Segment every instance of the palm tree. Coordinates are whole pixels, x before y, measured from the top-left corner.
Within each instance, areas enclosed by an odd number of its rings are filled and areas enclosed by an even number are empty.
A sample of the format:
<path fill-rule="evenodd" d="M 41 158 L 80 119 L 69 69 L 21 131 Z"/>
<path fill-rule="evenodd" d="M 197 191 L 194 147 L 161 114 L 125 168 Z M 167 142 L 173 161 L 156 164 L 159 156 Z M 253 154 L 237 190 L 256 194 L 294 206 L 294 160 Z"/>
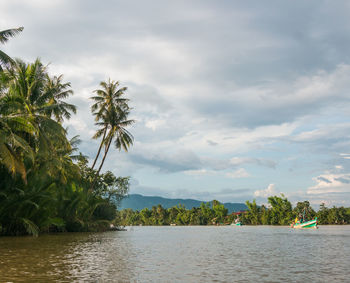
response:
<path fill-rule="evenodd" d="M 9 40 L 10 37 L 14 37 L 16 35 L 20 32 L 23 31 L 23 27 L 21 27 L 17 28 L 0 31 L 0 43 L 4 44 L 5 43 Z M 14 60 L 9 56 L 7 54 L 0 50 L 0 71 L 2 71 L 4 66 L 5 67 L 6 67 L 13 64 L 14 62 Z"/>
<path fill-rule="evenodd" d="M 23 160 L 23 155 L 29 156 L 32 161 L 34 154 L 32 149 L 27 142 L 13 131 L 13 129 L 20 129 L 25 132 L 31 134 L 33 129 L 31 126 L 26 123 L 26 120 L 20 117 L 12 116 L 14 117 L 4 117 L 0 114 L 0 164 L 4 165 L 13 176 L 17 173 L 21 174 L 24 181 L 26 181 L 26 173 L 25 166 Z"/>
<path fill-rule="evenodd" d="M 128 152 L 128 148 L 133 144 L 133 137 L 131 133 L 125 128 L 134 123 L 134 120 L 128 120 L 127 117 L 130 111 L 126 111 L 122 113 L 119 113 L 120 115 L 116 112 L 112 110 L 104 117 L 105 121 L 101 124 L 107 124 L 108 133 L 106 134 L 104 145 L 105 145 L 105 149 L 103 157 L 99 167 L 97 173 L 99 173 L 103 165 L 111 144 L 113 140 L 116 148 L 120 150 L 123 149 Z"/>
<path fill-rule="evenodd" d="M 22 175 L 23 180 L 26 180 L 26 174 L 24 165 L 21 159 L 21 150 L 31 154 L 32 155 L 31 149 L 25 141 L 12 130 L 13 128 L 20 129 L 23 131 L 31 132 L 32 130 L 23 118 L 10 112 L 9 111 L 14 104 L 13 100 L 1 92 L 6 88 L 6 81 L 3 77 L 0 83 L 0 155 L 0 164 L 4 165 L 12 174 L 19 173 Z M 23 27 L 15 29 L 11 29 L 0 31 L 0 43 L 5 44 L 9 39 L 9 38 L 14 36 L 23 30 Z M 0 50 L 0 72 L 3 71 L 3 67 L 6 67 L 14 63 L 14 60 L 5 53 Z"/>
<path fill-rule="evenodd" d="M 128 102 L 130 100 L 122 97 L 127 89 L 126 87 L 118 88 L 120 82 L 114 82 L 109 79 L 108 82 L 101 82 L 100 85 L 103 88 L 93 91 L 98 95 L 91 98 L 96 102 L 92 105 L 91 110 L 94 116 L 95 116 L 95 120 L 100 127 L 100 128 L 93 137 L 94 139 L 102 138 L 99 148 L 92 166 L 92 170 L 94 168 L 100 154 L 102 148 L 106 140 L 106 136 L 109 124 L 106 120 L 106 112 L 111 109 L 113 105 L 120 109 L 120 112 L 122 112 L 129 109 Z"/>
<path fill-rule="evenodd" d="M 62 101 L 71 94 L 70 83 L 62 83 L 62 76 L 50 78 L 47 72 L 47 68 L 38 60 L 31 64 L 16 60 L 10 68 L 6 68 L 0 75 L 0 208 L 0 225 L 3 229 L 2 233 L 24 233 L 37 234 L 41 228 L 46 227 L 63 225 L 63 221 L 57 218 L 57 204 L 59 197 L 63 199 L 67 197 L 67 191 L 76 191 L 73 182 L 79 183 L 80 174 L 78 166 L 73 163 L 74 153 L 78 141 L 76 136 L 70 142 L 67 138 L 67 132 L 60 123 L 65 119 L 69 118 L 71 113 L 76 111 L 75 106 Z M 14 174 L 20 173 L 25 182 L 21 182 Z"/>
<path fill-rule="evenodd" d="M 65 118 L 70 118 L 70 112 L 76 112 L 76 106 L 63 102 L 61 98 L 66 98 L 73 93 L 69 88 L 71 84 L 62 84 L 62 76 L 51 79 L 47 73 L 47 68 L 37 59 L 33 64 L 27 64 L 22 61 L 17 60 L 15 65 L 9 70 L 5 72 L 9 79 L 8 94 L 17 98 L 20 102 L 18 112 L 22 113 L 32 120 L 32 123 L 36 125 L 38 131 L 44 135 L 61 136 L 65 136 L 65 131 L 60 123 Z"/>
<path fill-rule="evenodd" d="M 23 166 L 15 157 L 11 152 L 16 152 L 14 150 L 6 152 L 6 148 L 9 148 L 8 144 L 13 146 L 17 145 L 17 153 L 20 147 L 28 153 L 30 152 L 28 148 L 36 154 L 37 165 L 44 164 L 39 160 L 45 160 L 49 156 L 54 155 L 55 150 L 61 148 L 69 148 L 69 142 L 66 137 L 66 131 L 61 124 L 63 117 L 70 118 L 70 111 L 76 112 L 75 106 L 63 102 L 61 99 L 66 97 L 73 92 L 68 89 L 70 85 L 61 83 L 62 77 L 49 78 L 46 67 L 38 60 L 31 64 L 27 64 L 22 61 L 16 60 L 12 67 L 1 73 L 2 87 L 0 90 L 0 129 L 4 134 L 1 136 L 11 138 L 11 142 L 2 139 L 0 145 L 1 149 L 3 153 L 1 162 L 13 173 L 19 171 L 24 176 Z"/>
<path fill-rule="evenodd" d="M 34 158 L 34 153 L 27 141 L 23 138 L 23 134 L 28 135 L 34 135 L 35 129 L 25 116 L 17 112 L 19 105 L 20 107 L 21 102 L 18 98 L 12 96 L 7 93 L 2 91 L 8 88 L 6 81 L 0 80 L 0 84 L 2 87 L 0 90 L 0 165 L 3 165 L 13 176 L 17 173 L 21 174 L 22 178 L 26 183 L 26 172 L 23 160 L 25 158 L 29 158 L 32 162 Z M 0 79 L 4 79 L 3 75 Z"/>
<path fill-rule="evenodd" d="M 115 147 L 120 150 L 124 149 L 126 152 L 133 143 L 133 135 L 125 128 L 134 123 L 134 120 L 129 120 L 128 116 L 130 112 L 130 108 L 128 104 L 129 100 L 123 97 L 127 88 L 125 87 L 119 89 L 119 82 L 111 81 L 109 78 L 108 82 L 100 82 L 101 89 L 95 90 L 96 96 L 92 97 L 95 103 L 92 105 L 91 110 L 95 117 L 96 125 L 100 126 L 93 138 L 102 138 L 99 148 L 92 166 L 93 169 L 104 146 L 104 154 L 91 188 L 92 189 L 95 183 L 104 163 L 112 142 L 114 139 Z"/>
<path fill-rule="evenodd" d="M 72 84 L 68 83 L 62 83 L 63 75 L 55 76 L 51 79 L 47 74 L 46 79 L 47 81 L 45 89 L 45 93 L 43 99 L 47 101 L 47 108 L 46 113 L 49 117 L 53 117 L 58 122 L 63 123 L 63 118 L 70 119 L 72 111 L 76 115 L 76 106 L 68 103 L 62 100 L 67 98 L 74 93 L 70 88 Z"/>

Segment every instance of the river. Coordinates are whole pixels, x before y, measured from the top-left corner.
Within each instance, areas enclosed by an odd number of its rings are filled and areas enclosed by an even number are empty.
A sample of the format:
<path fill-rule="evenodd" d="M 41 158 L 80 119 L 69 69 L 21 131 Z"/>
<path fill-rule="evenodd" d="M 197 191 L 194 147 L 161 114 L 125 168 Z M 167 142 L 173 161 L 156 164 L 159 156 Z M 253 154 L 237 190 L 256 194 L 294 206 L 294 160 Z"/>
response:
<path fill-rule="evenodd" d="M 256 226 L 202 226 L 174 227 L 165 226 L 161 227 L 128 227 L 128 231 L 97 233 L 66 233 L 51 235 L 43 235 L 39 237 L 0 237 L 0 282 L 312 282 L 350 282 L 350 226 L 322 226 L 316 230 L 296 230 L 286 227 Z"/>

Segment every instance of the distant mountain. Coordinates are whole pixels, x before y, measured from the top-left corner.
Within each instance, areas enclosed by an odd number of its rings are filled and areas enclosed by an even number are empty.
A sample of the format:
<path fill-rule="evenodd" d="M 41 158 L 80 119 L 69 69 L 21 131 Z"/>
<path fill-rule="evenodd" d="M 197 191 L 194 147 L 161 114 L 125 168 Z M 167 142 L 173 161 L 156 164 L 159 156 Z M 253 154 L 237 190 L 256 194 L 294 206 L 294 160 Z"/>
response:
<path fill-rule="evenodd" d="M 120 210 L 130 208 L 134 210 L 141 210 L 146 207 L 150 209 L 154 206 L 161 204 L 165 208 L 169 208 L 180 204 L 185 205 L 186 209 L 190 209 L 194 207 L 200 207 L 200 205 L 203 201 L 196 200 L 192 199 L 174 199 L 166 198 L 155 196 L 145 196 L 138 194 L 130 194 L 129 196 L 122 200 L 121 204 L 119 207 Z M 228 214 L 233 212 L 247 209 L 246 205 L 242 203 L 223 203 L 228 210 Z"/>

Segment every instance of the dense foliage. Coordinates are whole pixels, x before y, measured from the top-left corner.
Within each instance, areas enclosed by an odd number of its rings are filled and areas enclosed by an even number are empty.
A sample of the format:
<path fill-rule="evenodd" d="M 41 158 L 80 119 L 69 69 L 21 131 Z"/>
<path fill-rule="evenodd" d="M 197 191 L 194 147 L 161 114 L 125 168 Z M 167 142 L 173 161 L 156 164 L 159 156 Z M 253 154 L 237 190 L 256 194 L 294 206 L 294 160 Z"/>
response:
<path fill-rule="evenodd" d="M 125 209 L 118 212 L 117 217 L 118 221 L 123 225 L 169 225 L 173 224 L 180 225 L 205 225 L 228 224 L 238 221 L 246 225 L 288 225 L 297 217 L 300 219 L 310 220 L 315 217 L 319 219 L 319 224 L 350 224 L 350 208 L 338 207 L 328 208 L 321 204 L 320 208 L 317 212 L 313 210 L 308 201 L 300 202 L 293 208 L 287 198 L 283 196 L 272 196 L 268 198 L 268 206 L 258 206 L 255 200 L 246 202 L 248 209 L 243 212 L 233 213 L 227 216 L 227 211 L 222 204 L 214 200 L 212 206 L 208 203 L 202 203 L 200 208 L 185 209 L 183 206 L 176 206 L 165 210 L 161 205 L 155 206 L 151 209 L 146 208 L 139 211 L 134 211 L 130 209 Z"/>
<path fill-rule="evenodd" d="M 310 205 L 309 201 L 298 202 L 293 209 L 290 202 L 282 195 L 281 197 L 275 196 L 268 197 L 268 208 L 264 205 L 258 207 L 254 201 L 251 203 L 247 200 L 248 211 L 242 215 L 241 219 L 243 223 L 257 225 L 287 225 L 291 223 L 291 221 L 297 217 L 300 219 L 310 220 L 317 217 L 319 224 L 350 224 L 350 208 L 338 207 L 327 208 L 324 203 L 321 204 L 319 210 L 316 212 Z"/>
<path fill-rule="evenodd" d="M 217 201 L 213 201 L 212 204 L 208 203 L 202 203 L 200 207 L 194 207 L 191 209 L 187 209 L 181 205 L 165 209 L 160 205 L 151 207 L 152 209 L 145 208 L 140 211 L 134 211 L 131 209 L 125 209 L 118 212 L 117 217 L 118 222 L 122 225 L 169 225 L 173 224 L 180 225 L 206 225 L 224 223 L 234 220 L 228 218 L 227 215 L 228 210 L 221 204 Z"/>
<path fill-rule="evenodd" d="M 133 122 L 126 119 L 129 113 L 128 100 L 122 97 L 126 88 L 118 93 L 118 83 L 108 81 L 118 95 L 119 101 L 102 97 L 99 104 L 92 109 L 98 126 L 103 125 L 105 135 L 101 142 L 99 153 L 103 150 L 104 154 L 98 170 L 89 167 L 87 158 L 82 153 L 77 154 L 78 136 L 68 140 L 67 131 L 62 125 L 65 120 L 70 119 L 72 114 L 76 113 L 76 106 L 67 102 L 67 98 L 73 94 L 70 84 L 63 81 L 63 76 L 52 76 L 38 58 L 33 64 L 10 58 L 6 53 L 0 51 L 0 234 L 11 235 L 29 234 L 36 235 L 40 232 L 61 231 L 95 231 L 107 229 L 116 216 L 116 205 L 129 191 L 129 178 L 116 177 L 110 172 L 99 174 L 113 139 L 117 148 L 127 149 L 132 143 L 132 136 L 124 128 Z M 0 43 L 4 43 L 9 38 L 23 29 L 0 31 Z M 102 82 L 101 85 L 109 85 Z"/>

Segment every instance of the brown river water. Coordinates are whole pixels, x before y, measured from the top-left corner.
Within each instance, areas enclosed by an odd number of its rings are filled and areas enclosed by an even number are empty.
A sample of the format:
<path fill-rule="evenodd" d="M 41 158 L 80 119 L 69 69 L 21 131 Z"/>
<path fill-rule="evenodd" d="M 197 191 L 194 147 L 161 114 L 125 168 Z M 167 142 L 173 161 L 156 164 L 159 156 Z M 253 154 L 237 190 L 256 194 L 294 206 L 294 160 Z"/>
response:
<path fill-rule="evenodd" d="M 350 226 L 322 226 L 316 230 L 295 230 L 288 227 L 255 226 L 207 226 L 171 227 L 128 227 L 126 231 L 98 233 L 67 233 L 35 237 L 0 237 L 0 282 L 350 282 Z"/>

